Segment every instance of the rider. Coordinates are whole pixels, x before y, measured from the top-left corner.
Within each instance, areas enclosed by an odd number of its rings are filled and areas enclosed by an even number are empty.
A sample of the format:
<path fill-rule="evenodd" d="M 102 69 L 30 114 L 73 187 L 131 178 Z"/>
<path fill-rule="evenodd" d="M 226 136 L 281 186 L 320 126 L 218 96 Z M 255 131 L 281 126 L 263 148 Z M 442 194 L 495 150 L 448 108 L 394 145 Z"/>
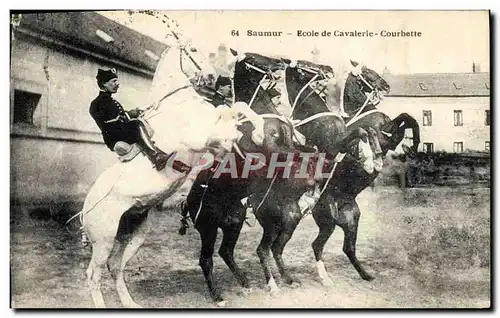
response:
<path fill-rule="evenodd" d="M 110 150 L 115 151 L 119 150 L 120 145 L 119 141 L 124 142 L 130 145 L 137 143 L 158 171 L 165 168 L 169 156 L 156 147 L 150 138 L 144 126 L 140 120 L 136 119 L 142 112 L 139 108 L 129 111 L 125 111 L 122 105 L 111 96 L 116 93 L 119 87 L 119 81 L 115 69 L 106 70 L 98 69 L 96 79 L 100 90 L 99 94 L 90 104 L 89 112 L 102 132 L 104 142 Z"/>
<path fill-rule="evenodd" d="M 213 97 L 211 102 L 213 105 L 217 107 L 217 106 L 226 104 L 226 99 L 230 98 L 232 97 L 231 88 L 231 81 L 229 77 L 227 77 L 220 75 L 217 79 L 216 83 L 215 84 L 215 89 L 216 91 Z"/>

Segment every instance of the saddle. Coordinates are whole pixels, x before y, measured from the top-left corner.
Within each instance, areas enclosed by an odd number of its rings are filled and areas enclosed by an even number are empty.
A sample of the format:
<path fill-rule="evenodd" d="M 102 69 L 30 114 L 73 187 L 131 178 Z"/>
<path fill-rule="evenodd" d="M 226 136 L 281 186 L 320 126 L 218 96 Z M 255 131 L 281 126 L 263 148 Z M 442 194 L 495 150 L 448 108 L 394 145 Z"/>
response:
<path fill-rule="evenodd" d="M 143 151 L 137 143 L 131 144 L 122 141 L 118 141 L 114 146 L 113 150 L 118 156 L 119 162 L 127 162 L 132 160 L 139 154 Z M 146 120 L 141 116 L 134 118 L 140 121 L 145 128 L 149 136 L 152 137 L 154 133 L 154 131 Z"/>
<path fill-rule="evenodd" d="M 128 162 L 132 160 L 139 154 L 143 151 L 142 150 L 137 143 L 135 143 L 131 145 L 127 143 L 122 141 L 118 141 L 115 145 L 113 150 L 118 156 L 119 161 L 122 162 Z"/>

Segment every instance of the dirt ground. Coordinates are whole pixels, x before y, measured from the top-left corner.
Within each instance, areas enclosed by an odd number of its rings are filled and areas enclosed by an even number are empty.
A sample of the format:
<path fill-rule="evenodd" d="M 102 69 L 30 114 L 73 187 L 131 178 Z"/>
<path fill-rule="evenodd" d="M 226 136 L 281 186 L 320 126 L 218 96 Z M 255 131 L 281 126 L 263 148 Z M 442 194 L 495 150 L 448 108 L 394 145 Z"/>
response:
<path fill-rule="evenodd" d="M 245 225 L 237 245 L 235 257 L 252 282 L 252 292 L 246 296 L 218 254 L 214 259 L 214 276 L 230 308 L 284 308 L 297 307 L 320 308 L 488 308 L 490 303 L 489 228 L 489 189 L 463 190 L 436 188 L 424 195 L 393 188 L 366 189 L 358 198 L 362 214 L 359 230 L 357 249 L 358 257 L 371 274 L 377 276 L 373 282 L 362 281 L 342 251 L 343 232 L 338 227 L 325 247 L 325 265 L 335 285 L 329 288 L 322 287 L 317 277 L 311 244 L 318 230 L 310 214 L 304 218 L 284 251 L 284 259 L 294 277 L 301 281 L 301 287 L 293 289 L 282 284 L 275 269 L 281 293 L 272 297 L 266 292 L 263 273 L 255 251 L 263 231 L 257 223 L 252 227 Z M 52 220 L 44 221 L 30 218 L 25 207 L 12 207 L 11 230 L 11 305 L 15 308 L 81 308 L 93 306 L 86 284 L 86 268 L 90 259 L 91 249 L 82 247 L 76 231 L 65 227 Z M 144 308 L 213 308 L 198 261 L 200 242 L 197 231 L 190 228 L 185 236 L 178 235 L 180 216 L 174 211 L 154 212 L 155 225 L 144 245 L 129 263 L 125 275 L 131 294 Z M 102 283 L 105 299 L 109 307 L 121 307 L 109 273 L 105 272 Z M 466 232 L 471 221 L 474 225 L 474 233 Z M 222 239 L 219 235 L 216 251 Z M 424 215 L 432 215 L 427 218 L 418 218 Z"/>

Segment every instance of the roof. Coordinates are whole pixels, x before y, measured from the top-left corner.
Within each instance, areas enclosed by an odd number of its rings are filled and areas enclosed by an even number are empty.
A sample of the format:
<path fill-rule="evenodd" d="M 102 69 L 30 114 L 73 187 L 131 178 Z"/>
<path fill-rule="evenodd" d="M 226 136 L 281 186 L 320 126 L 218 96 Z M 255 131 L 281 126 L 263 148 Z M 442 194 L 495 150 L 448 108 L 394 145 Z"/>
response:
<path fill-rule="evenodd" d="M 151 53 L 145 53 L 148 51 L 159 57 L 167 47 L 166 45 L 107 18 L 95 12 L 65 12 L 43 13 L 35 13 L 23 14 L 21 11 L 22 17 L 18 28 L 34 31 L 47 37 L 61 41 L 72 46 L 96 53 L 99 53 L 105 57 L 119 60 L 129 65 L 153 72 L 155 71 L 157 63 L 155 59 L 151 57 Z M 98 35 L 99 32 L 104 37 L 109 36 L 115 40 L 108 43 Z"/>
<path fill-rule="evenodd" d="M 485 96 L 490 96 L 490 72 L 482 73 L 422 73 L 398 75 L 390 74 L 385 74 L 384 78 L 391 87 L 390 93 L 386 96 L 415 97 L 448 97 Z"/>

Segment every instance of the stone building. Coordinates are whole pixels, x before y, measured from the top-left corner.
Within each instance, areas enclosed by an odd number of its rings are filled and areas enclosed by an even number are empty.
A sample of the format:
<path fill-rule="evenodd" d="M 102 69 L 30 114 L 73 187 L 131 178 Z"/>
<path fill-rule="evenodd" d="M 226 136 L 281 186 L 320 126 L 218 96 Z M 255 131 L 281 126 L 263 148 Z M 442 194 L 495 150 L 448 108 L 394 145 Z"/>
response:
<path fill-rule="evenodd" d="M 122 88 L 113 96 L 127 108 L 146 108 L 152 79 L 158 60 L 166 46 L 159 42 L 93 12 L 61 12 L 52 13 L 22 14 L 20 20 L 12 26 L 10 89 L 11 199 L 20 201 L 37 200 L 81 199 L 99 174 L 116 161 L 115 155 L 106 148 L 99 131 L 88 111 L 90 103 L 98 94 L 95 76 L 98 68 L 117 68 Z"/>

